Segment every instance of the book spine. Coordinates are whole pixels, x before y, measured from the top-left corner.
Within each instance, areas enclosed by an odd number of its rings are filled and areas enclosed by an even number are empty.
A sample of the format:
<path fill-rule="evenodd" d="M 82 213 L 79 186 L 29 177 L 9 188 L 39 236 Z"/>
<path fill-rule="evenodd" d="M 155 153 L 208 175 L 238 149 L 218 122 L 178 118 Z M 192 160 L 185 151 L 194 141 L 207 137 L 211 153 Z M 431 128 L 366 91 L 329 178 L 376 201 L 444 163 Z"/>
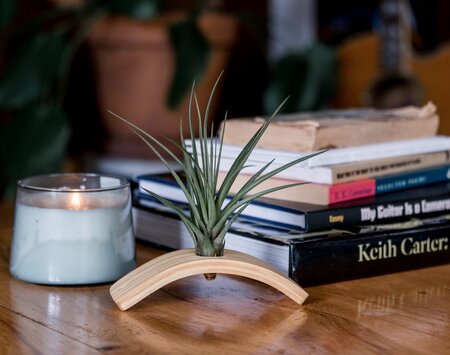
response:
<path fill-rule="evenodd" d="M 357 180 L 373 178 L 393 174 L 401 173 L 407 171 L 417 170 L 448 163 L 450 151 L 441 151 L 434 153 L 429 153 L 410 155 L 402 157 L 398 157 L 335 165 L 315 167 L 311 168 L 304 165 L 297 165 L 277 174 L 278 178 L 307 181 L 310 182 L 324 184 L 334 184 L 351 182 Z M 267 162 L 248 160 L 249 166 L 244 170 L 245 174 L 254 174 Z M 222 157 L 220 168 L 221 172 L 227 172 L 235 161 L 235 158 Z M 268 170 L 268 172 L 281 166 L 275 161 Z"/>
<path fill-rule="evenodd" d="M 306 242 L 300 242 L 291 245 L 291 262 L 290 273 L 292 278 L 302 286 L 310 286 L 383 274 L 442 264 L 450 262 L 450 225 L 429 227 L 366 235 L 362 235 L 340 238 L 331 238 Z"/>
<path fill-rule="evenodd" d="M 429 184 L 446 181 L 450 179 L 450 166 L 448 165 L 431 168 L 418 171 L 400 174 L 399 175 L 382 177 L 376 179 L 376 192 L 377 194 L 393 192 L 394 191 L 423 186 Z"/>
<path fill-rule="evenodd" d="M 450 137 L 442 136 L 433 136 L 429 137 L 394 141 L 372 144 L 331 149 L 304 161 L 298 164 L 298 166 L 312 167 L 325 166 L 330 166 L 340 164 L 360 163 L 371 160 L 382 159 L 389 159 L 414 155 L 430 153 L 441 152 L 450 150 Z M 256 148 L 250 153 L 249 162 L 259 162 L 266 163 L 276 156 L 276 161 L 280 164 L 284 164 L 298 158 L 307 156 L 310 153 L 281 150 Z M 243 148 L 227 145 L 223 145 L 223 157 L 235 159 Z"/>
<path fill-rule="evenodd" d="M 398 201 L 379 203 L 370 203 L 353 206 L 337 207 L 314 211 L 304 212 L 305 216 L 305 231 L 313 231 L 344 228 L 345 227 L 362 225 L 392 223 L 414 217 L 423 217 L 450 212 L 450 197 L 447 195 L 437 197 L 409 199 Z"/>
<path fill-rule="evenodd" d="M 333 204 L 365 197 L 412 188 L 449 180 L 450 176 L 450 165 L 443 166 L 404 173 L 372 179 L 368 179 L 347 183 L 331 185 L 329 189 L 329 203 Z"/>
<path fill-rule="evenodd" d="M 332 149 L 305 161 L 309 167 L 324 166 L 365 161 L 373 159 L 379 159 L 406 156 L 413 154 L 427 153 L 431 153 L 450 149 L 450 138 L 446 137 L 436 136 L 436 137 L 411 140 L 399 141 L 367 145 L 363 146 Z"/>
<path fill-rule="evenodd" d="M 419 154 L 396 158 L 376 160 L 370 160 L 365 162 L 350 164 L 345 164 L 330 166 L 330 170 L 332 171 L 332 175 L 330 184 L 347 182 L 361 179 L 372 178 L 409 171 L 421 169 L 447 163 L 449 161 L 450 151 L 443 151 L 443 152 Z"/>
<path fill-rule="evenodd" d="M 329 187 L 328 196 L 329 204 L 333 204 L 346 201 L 360 198 L 373 196 L 377 193 L 376 188 L 376 181 L 373 179 L 368 179 L 349 183 L 332 185 Z"/>

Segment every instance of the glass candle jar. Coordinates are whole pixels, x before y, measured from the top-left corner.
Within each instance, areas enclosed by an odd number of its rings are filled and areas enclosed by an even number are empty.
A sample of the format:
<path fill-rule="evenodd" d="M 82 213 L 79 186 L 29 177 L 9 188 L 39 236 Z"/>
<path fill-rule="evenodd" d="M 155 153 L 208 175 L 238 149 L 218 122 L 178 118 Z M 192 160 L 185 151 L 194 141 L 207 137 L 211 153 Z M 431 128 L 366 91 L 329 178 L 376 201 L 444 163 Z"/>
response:
<path fill-rule="evenodd" d="M 116 280 L 130 271 L 135 267 L 135 246 L 131 212 L 131 196 L 129 182 L 123 178 L 93 174 L 55 174 L 30 177 L 18 182 L 10 263 L 10 273 L 18 279 L 33 283 L 67 285 L 102 283 Z"/>

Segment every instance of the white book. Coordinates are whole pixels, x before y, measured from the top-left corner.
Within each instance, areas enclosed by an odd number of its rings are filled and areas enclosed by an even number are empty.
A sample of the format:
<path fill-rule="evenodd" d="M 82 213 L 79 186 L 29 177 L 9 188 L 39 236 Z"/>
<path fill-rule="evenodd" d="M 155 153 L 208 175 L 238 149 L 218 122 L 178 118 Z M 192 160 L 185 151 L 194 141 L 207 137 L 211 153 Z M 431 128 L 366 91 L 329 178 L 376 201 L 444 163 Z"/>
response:
<path fill-rule="evenodd" d="M 350 163 L 316 167 L 301 166 L 295 165 L 277 174 L 276 178 L 297 181 L 304 181 L 319 184 L 325 184 L 330 185 L 364 179 L 376 178 L 384 176 L 420 170 L 443 165 L 450 163 L 450 150 L 431 153 L 415 154 L 404 156 Z M 261 169 L 266 163 L 247 159 L 246 166 L 242 171 L 243 174 L 252 175 Z M 228 172 L 235 160 L 235 158 L 222 157 L 219 169 L 222 173 Z M 282 166 L 282 164 L 275 161 L 265 170 L 269 172 Z"/>
<path fill-rule="evenodd" d="M 300 163 L 299 166 L 315 167 L 348 163 L 359 162 L 370 160 L 411 155 L 411 154 L 428 153 L 447 150 L 450 150 L 450 137 L 444 136 L 435 136 L 430 137 L 373 144 L 360 146 L 331 149 L 319 155 Z M 267 162 L 275 158 L 278 164 L 284 164 L 301 157 L 309 155 L 310 153 L 293 152 L 273 150 L 269 150 L 260 148 L 255 148 L 248 159 L 255 161 Z M 223 147 L 223 156 L 230 157 L 237 157 L 241 149 L 240 147 L 225 145 Z"/>
<path fill-rule="evenodd" d="M 429 153 L 450 150 L 450 137 L 446 136 L 433 136 L 429 137 L 380 143 L 360 146 L 331 149 L 324 152 L 314 157 L 297 164 L 297 167 L 316 167 L 358 162 L 395 157 L 405 156 L 414 154 Z M 260 148 L 255 148 L 250 155 L 248 162 L 257 162 L 266 163 L 275 158 L 276 164 L 285 164 L 301 157 L 309 155 L 310 153 L 282 151 L 280 150 L 271 150 Z M 224 144 L 222 150 L 222 157 L 236 159 L 243 147 Z"/>
<path fill-rule="evenodd" d="M 335 174 L 331 167 L 320 167 L 310 168 L 304 165 L 300 165 L 293 166 L 275 175 L 279 178 L 296 181 L 298 180 L 323 184 L 331 184 L 335 183 Z M 248 160 L 245 167 L 242 171 L 242 173 L 253 175 L 263 167 L 266 164 L 263 162 Z M 236 158 L 222 157 L 220 164 L 219 170 L 223 172 L 229 171 Z M 266 172 L 269 172 L 281 166 L 282 164 L 276 161 L 267 168 Z"/>

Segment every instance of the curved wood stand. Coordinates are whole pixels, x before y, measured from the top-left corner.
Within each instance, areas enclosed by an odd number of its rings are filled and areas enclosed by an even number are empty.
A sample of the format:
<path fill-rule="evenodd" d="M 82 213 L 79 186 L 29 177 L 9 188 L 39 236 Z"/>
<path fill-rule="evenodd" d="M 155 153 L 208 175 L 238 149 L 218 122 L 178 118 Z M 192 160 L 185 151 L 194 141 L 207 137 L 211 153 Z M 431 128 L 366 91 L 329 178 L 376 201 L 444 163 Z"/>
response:
<path fill-rule="evenodd" d="M 126 310 L 165 285 L 182 278 L 198 274 L 217 273 L 231 274 L 245 277 L 262 282 L 277 289 L 300 305 L 305 301 L 308 295 L 299 285 L 263 261 L 247 254 L 227 249 L 222 257 L 204 257 L 196 255 L 194 249 L 181 249 L 158 257 L 148 262 L 126 275 L 111 286 L 110 293 L 113 299 L 121 310 Z"/>

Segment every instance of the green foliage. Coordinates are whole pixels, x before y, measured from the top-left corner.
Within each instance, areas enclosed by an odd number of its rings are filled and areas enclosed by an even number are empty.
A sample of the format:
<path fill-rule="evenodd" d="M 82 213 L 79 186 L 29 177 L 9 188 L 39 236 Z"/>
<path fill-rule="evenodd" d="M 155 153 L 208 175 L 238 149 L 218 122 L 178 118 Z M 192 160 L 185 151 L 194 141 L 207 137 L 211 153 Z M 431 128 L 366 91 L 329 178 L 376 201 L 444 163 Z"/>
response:
<path fill-rule="evenodd" d="M 73 46 L 71 42 L 66 42 L 63 33 L 54 31 L 39 32 L 29 37 L 25 43 L 11 59 L 5 73 L 0 82 L 0 107 L 9 112 L 9 120 L 0 127 L 0 196 L 11 199 L 14 195 L 17 180 L 29 175 L 54 172 L 61 170 L 66 148 L 70 134 L 70 127 L 62 107 L 63 91 L 61 85 L 70 63 Z"/>
<path fill-rule="evenodd" d="M 0 3 L 0 30 L 4 28 L 9 25 L 9 24 L 13 18 L 16 10 L 16 0 L 1 0 Z"/>
<path fill-rule="evenodd" d="M 167 199 L 153 191 L 147 190 L 149 194 L 174 211 L 184 223 L 192 238 L 198 255 L 207 256 L 219 256 L 223 254 L 225 243 L 225 236 L 234 221 L 251 202 L 257 198 L 272 192 L 302 184 L 295 183 L 269 189 L 256 193 L 251 193 L 252 189 L 284 170 L 319 153 L 315 153 L 295 160 L 269 172 L 266 171 L 272 162 L 267 164 L 251 177 L 241 189 L 230 201 L 224 204 L 231 187 L 237 177 L 244 168 L 246 161 L 271 122 L 284 103 L 278 107 L 274 114 L 265 122 L 244 147 L 236 159 L 220 186 L 218 186 L 218 174 L 221 160 L 223 139 L 219 140 L 213 140 L 213 126 L 208 133 L 207 123 L 210 104 L 215 90 L 214 85 L 204 116 L 202 116 L 194 90 L 191 90 L 189 123 L 192 148 L 188 150 L 182 132 L 182 126 L 180 122 L 180 143 L 169 141 L 181 150 L 183 158 L 179 159 L 166 145 L 130 122 L 111 112 L 115 116 L 128 124 L 131 128 L 159 158 L 166 166 L 185 195 L 189 205 L 189 213 L 187 213 Z M 185 177 L 185 182 L 181 177 L 170 165 L 160 152 L 166 153 L 181 166 Z M 195 143 L 193 114 L 196 114 L 199 131 L 198 144 Z"/>
<path fill-rule="evenodd" d="M 14 196 L 16 180 L 27 176 L 37 174 L 56 172 L 61 170 L 66 146 L 70 133 L 70 129 L 65 114 L 59 107 L 39 104 L 30 104 L 15 113 L 9 122 L 0 131 L 0 187 L 4 191 L 0 191 L 0 195 L 10 198 Z"/>
<path fill-rule="evenodd" d="M 210 45 L 199 30 L 196 17 L 192 17 L 187 20 L 176 23 L 170 27 L 170 38 L 175 54 L 175 74 L 169 90 L 167 101 L 168 106 L 173 109 L 177 107 L 185 96 L 193 82 L 200 79 L 208 63 L 211 50 Z"/>
<path fill-rule="evenodd" d="M 74 54 L 88 33 L 92 24 L 107 14 L 121 14 L 139 20 L 148 20 L 160 14 L 160 0 L 93 0 L 85 2 L 79 9 L 54 9 L 40 14 L 34 18 L 14 35 L 24 42 L 17 52 L 13 54 L 0 78 L 0 107 L 3 112 L 8 111 L 10 122 L 0 127 L 2 174 L 0 180 L 0 198 L 3 192 L 10 196 L 15 188 L 16 179 L 27 175 L 54 171 L 59 167 L 65 151 L 69 129 L 63 107 L 66 89 L 66 84 Z M 171 107 L 176 107 L 189 90 L 191 81 L 200 77 L 207 65 L 209 54 L 209 45 L 197 28 L 194 16 L 187 21 L 175 24 L 170 31 L 170 37 L 176 53 L 176 73 L 168 97 Z M 15 11 L 15 0 L 2 0 L 0 7 L 0 28 L 9 24 Z M 57 148 L 53 153 L 45 149 L 45 146 Z M 12 147 L 17 150 L 11 154 Z"/>
<path fill-rule="evenodd" d="M 267 90 L 265 98 L 265 108 L 266 112 L 272 112 L 284 97 L 290 96 L 289 102 L 283 107 L 282 112 L 292 112 L 311 111 L 325 108 L 330 102 L 336 89 L 337 77 L 337 58 L 334 50 L 320 43 L 316 43 L 306 50 L 300 53 L 291 53 L 282 58 L 275 64 L 271 83 Z"/>
<path fill-rule="evenodd" d="M 55 81 L 58 79 L 65 68 L 62 61 L 63 55 L 66 49 L 66 43 L 61 34 L 50 32 L 41 32 L 32 36 L 13 58 L 0 84 L 0 107 L 7 109 L 19 109 L 39 100 L 46 100 L 50 99 L 54 92 Z"/>
<path fill-rule="evenodd" d="M 131 18 L 138 20 L 148 20 L 158 15 L 160 10 L 160 0 L 111 0 L 108 5 L 112 14 L 113 13 L 129 16 Z"/>

